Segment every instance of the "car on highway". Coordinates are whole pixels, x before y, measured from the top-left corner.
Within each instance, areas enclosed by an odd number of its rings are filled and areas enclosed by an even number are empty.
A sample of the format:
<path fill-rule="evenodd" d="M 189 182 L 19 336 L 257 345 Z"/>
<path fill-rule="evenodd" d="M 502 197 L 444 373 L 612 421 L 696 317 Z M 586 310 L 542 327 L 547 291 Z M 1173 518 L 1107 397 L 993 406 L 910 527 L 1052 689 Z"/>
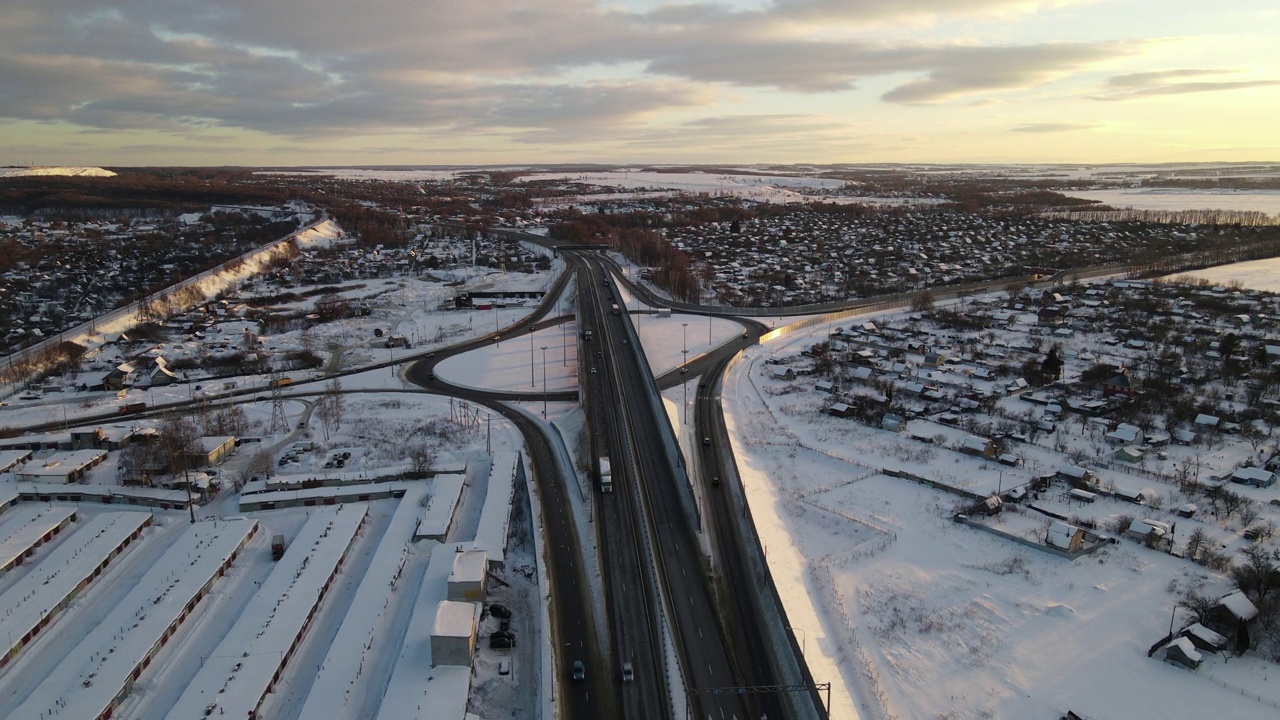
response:
<path fill-rule="evenodd" d="M 717 476 L 713 476 L 712 480 L 712 484 L 715 488 L 720 486 L 720 478 Z"/>
<path fill-rule="evenodd" d="M 572 679 L 576 682 L 581 682 L 585 680 L 585 666 L 581 660 L 574 660 L 571 673 Z"/>
<path fill-rule="evenodd" d="M 625 683 L 630 683 L 634 681 L 634 670 L 631 662 L 626 662 L 622 664 L 621 673 L 621 680 Z"/>
<path fill-rule="evenodd" d="M 710 437 L 704 437 L 703 440 L 703 445 L 705 446 L 709 446 L 711 445 L 711 441 Z"/>

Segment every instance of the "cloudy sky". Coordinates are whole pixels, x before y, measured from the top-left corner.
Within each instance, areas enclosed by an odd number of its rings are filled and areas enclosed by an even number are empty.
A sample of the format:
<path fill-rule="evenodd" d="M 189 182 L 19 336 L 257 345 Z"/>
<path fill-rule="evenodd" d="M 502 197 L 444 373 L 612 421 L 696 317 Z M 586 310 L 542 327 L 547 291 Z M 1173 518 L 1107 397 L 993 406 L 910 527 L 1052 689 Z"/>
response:
<path fill-rule="evenodd" d="M 6 0 L 0 15 L 0 164 L 211 165 L 425 164 L 551 162 L 1130 162 L 1280 159 L 1280 2 L 1261 0 L 536 0 Z"/>

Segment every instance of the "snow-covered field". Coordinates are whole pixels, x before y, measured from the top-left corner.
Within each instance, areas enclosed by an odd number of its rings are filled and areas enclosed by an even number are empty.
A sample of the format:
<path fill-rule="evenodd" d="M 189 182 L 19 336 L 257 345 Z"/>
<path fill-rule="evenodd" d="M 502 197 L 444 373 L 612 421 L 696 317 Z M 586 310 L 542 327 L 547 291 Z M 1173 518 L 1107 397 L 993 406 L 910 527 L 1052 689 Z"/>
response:
<path fill-rule="evenodd" d="M 960 501 L 953 495 L 881 473 L 881 468 L 898 468 L 972 487 L 993 486 L 1006 468 L 818 411 L 820 400 L 808 378 L 786 383 L 765 375 L 765 358 L 792 355 L 825 338 L 824 325 L 748 351 L 724 383 L 724 405 L 743 486 L 776 583 L 816 680 L 833 682 L 832 718 L 1050 718 L 1073 711 L 1090 718 L 1223 716 L 1237 718 L 1273 718 L 1280 714 L 1280 686 L 1267 680 L 1278 668 L 1252 655 L 1229 659 L 1210 654 L 1194 675 L 1147 656 L 1147 649 L 1167 633 L 1178 594 L 1191 587 L 1216 596 L 1230 587 L 1223 575 L 1128 540 L 1072 562 L 951 521 Z M 1082 508 L 1044 503 L 1060 512 L 1080 513 L 1102 521 L 1143 509 L 1113 499 Z M 1015 534 L 1040 521 L 1008 512 L 1001 525 Z M 1215 530 L 1211 521 L 1178 521 Z"/>
<path fill-rule="evenodd" d="M 563 180 L 594 185 L 639 190 L 672 190 L 693 193 L 725 194 L 771 202 L 798 202 L 803 200 L 807 192 L 841 189 L 845 181 L 812 177 L 740 174 L 713 174 L 694 172 L 671 173 L 618 170 L 609 172 L 573 173 L 533 173 L 520 177 L 519 181 L 546 180 Z"/>
<path fill-rule="evenodd" d="M 1180 274 L 1176 277 L 1190 277 L 1204 279 L 1216 284 L 1225 285 L 1238 282 L 1244 288 L 1273 292 L 1280 292 L 1280 258 L 1265 259 L 1212 267 Z"/>
<path fill-rule="evenodd" d="M 1064 191 L 1064 195 L 1098 201 L 1116 208 L 1130 207 L 1141 210 L 1166 210 L 1171 211 L 1212 209 L 1262 212 L 1272 216 L 1280 215 L 1280 191 L 1257 190 L 1243 191 L 1216 191 L 1151 188 L 1147 189 L 1116 189 L 1077 191 Z"/>

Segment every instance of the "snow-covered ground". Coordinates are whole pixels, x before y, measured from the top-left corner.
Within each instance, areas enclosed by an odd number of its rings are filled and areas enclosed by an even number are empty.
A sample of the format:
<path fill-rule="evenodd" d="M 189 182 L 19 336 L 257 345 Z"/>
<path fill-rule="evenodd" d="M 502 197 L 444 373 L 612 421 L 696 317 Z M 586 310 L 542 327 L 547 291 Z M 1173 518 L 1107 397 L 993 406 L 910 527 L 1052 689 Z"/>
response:
<path fill-rule="evenodd" d="M 725 382 L 723 399 L 738 469 L 774 579 L 816 680 L 833 682 L 832 718 L 984 718 L 1059 717 L 1069 710 L 1094 718 L 1223 716 L 1268 719 L 1280 712 L 1280 686 L 1266 681 L 1277 667 L 1250 655 L 1231 659 L 1210 654 L 1196 675 L 1148 657 L 1146 650 L 1166 634 L 1178 596 L 1189 587 L 1220 595 L 1230 586 L 1223 575 L 1128 540 L 1073 562 L 950 521 L 960 502 L 956 496 L 881 473 L 882 468 L 903 469 L 958 485 L 991 490 L 1015 473 L 994 463 L 913 441 L 901 435 L 822 413 L 810 377 L 788 382 L 765 375 L 765 358 L 798 356 L 802 349 L 827 338 L 822 324 L 747 351 Z M 1157 512 L 1110 499 L 1082 508 L 1047 499 L 1044 506 L 1104 522 L 1119 515 Z M 1040 519 L 1010 514 L 1002 523 L 1009 533 L 1040 524 Z M 1215 530 L 1208 520 L 1178 521 Z"/>
<path fill-rule="evenodd" d="M 1170 211 L 1212 209 L 1262 212 L 1272 216 L 1280 216 L 1280 191 L 1259 190 L 1235 191 L 1184 190 L 1168 188 L 1077 190 L 1062 191 L 1065 195 L 1091 200 L 1096 200 L 1116 208 L 1130 207 L 1141 210 L 1166 210 Z"/>
<path fill-rule="evenodd" d="M 712 174 L 696 172 L 668 173 L 618 170 L 609 172 L 573 173 L 534 173 L 520 177 L 519 181 L 546 180 L 562 180 L 593 185 L 641 190 L 667 189 L 690 193 L 711 193 L 738 196 L 769 202 L 800 202 L 806 198 L 805 192 L 842 189 L 845 184 L 842 180 L 811 177 L 744 174 Z"/>
<path fill-rule="evenodd" d="M 1227 285 L 1238 282 L 1244 288 L 1273 292 L 1280 292 L 1280 258 L 1269 258 L 1206 268 L 1179 274 L 1175 277 L 1190 277 L 1204 279 L 1216 284 Z"/>

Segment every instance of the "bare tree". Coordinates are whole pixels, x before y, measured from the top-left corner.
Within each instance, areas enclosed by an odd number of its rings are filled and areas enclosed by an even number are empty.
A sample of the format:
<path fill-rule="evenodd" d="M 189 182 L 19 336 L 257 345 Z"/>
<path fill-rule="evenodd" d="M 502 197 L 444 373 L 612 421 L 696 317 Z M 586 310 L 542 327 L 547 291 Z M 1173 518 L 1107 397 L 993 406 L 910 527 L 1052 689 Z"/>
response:
<path fill-rule="evenodd" d="M 436 457 L 434 450 L 425 442 L 418 442 L 411 446 L 408 451 L 408 455 L 412 468 L 413 474 L 418 477 L 425 477 L 433 468 Z"/>
<path fill-rule="evenodd" d="M 194 504 L 191 495 L 189 467 L 193 456 L 198 455 L 201 451 L 199 435 L 193 423 L 178 414 L 170 414 L 161 419 L 159 428 L 161 444 L 170 457 L 176 469 L 182 472 L 186 488 L 191 522 L 195 522 Z"/>
<path fill-rule="evenodd" d="M 1206 623 L 1211 618 L 1213 610 L 1217 603 L 1211 598 L 1200 593 L 1196 590 L 1189 588 L 1177 602 L 1177 607 L 1184 609 L 1191 613 L 1200 624 Z"/>
<path fill-rule="evenodd" d="M 1188 557 L 1195 559 L 1203 547 L 1207 546 L 1209 539 L 1207 534 L 1202 527 L 1197 527 L 1189 534 L 1186 544 L 1186 553 Z"/>
<path fill-rule="evenodd" d="M 1258 503 L 1251 498 L 1242 498 L 1241 505 L 1239 509 L 1240 528 L 1246 528 L 1252 525 L 1259 517 L 1261 513 Z"/>
<path fill-rule="evenodd" d="M 1263 547 L 1256 545 L 1249 545 L 1240 552 L 1245 558 L 1245 563 L 1231 567 L 1231 576 L 1234 584 L 1256 605 L 1265 607 L 1267 598 L 1273 589 L 1271 584 L 1272 562 L 1271 554 Z"/>

